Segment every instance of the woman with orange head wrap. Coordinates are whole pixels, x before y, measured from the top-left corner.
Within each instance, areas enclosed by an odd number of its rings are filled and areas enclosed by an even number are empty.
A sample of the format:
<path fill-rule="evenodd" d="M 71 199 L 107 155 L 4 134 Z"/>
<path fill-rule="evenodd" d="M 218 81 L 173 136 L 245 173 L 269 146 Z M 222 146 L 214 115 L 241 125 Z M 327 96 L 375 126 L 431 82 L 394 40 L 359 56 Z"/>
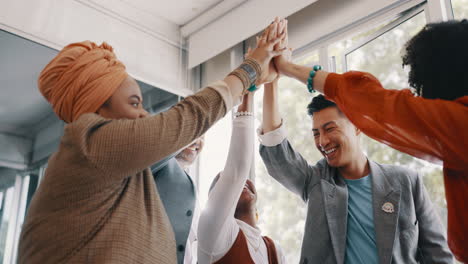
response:
<path fill-rule="evenodd" d="M 85 113 L 95 113 L 103 105 L 106 100 L 112 96 L 119 86 L 128 76 L 125 70 L 125 66 L 118 60 L 113 52 L 113 48 L 105 42 L 99 46 L 92 42 L 88 41 L 70 44 L 61 51 L 59 55 L 52 60 L 45 68 L 42 72 L 38 81 L 39 89 L 42 94 L 51 104 L 56 114 L 63 120 L 68 123 L 75 121 L 78 117 Z"/>
<path fill-rule="evenodd" d="M 156 188 L 149 166 L 187 145 L 200 136 L 211 126 L 228 112 L 252 84 L 261 84 L 275 78 L 276 72 L 269 70 L 272 57 L 281 54 L 272 47 L 284 38 L 284 34 L 278 36 L 274 28 L 279 23 L 273 23 L 266 31 L 258 45 L 249 58 L 222 81 L 218 81 L 184 100 L 166 112 L 151 116 L 143 109 L 141 92 L 135 80 L 128 76 L 122 63 L 117 60 L 111 46 L 105 43 L 99 46 L 89 41 L 71 44 L 65 47 L 43 70 L 39 79 L 39 89 L 52 106 L 55 113 L 67 123 L 58 150 L 50 157 L 45 175 L 33 198 L 24 223 L 19 245 L 19 263 L 176 263 L 176 249 L 173 231 Z"/>

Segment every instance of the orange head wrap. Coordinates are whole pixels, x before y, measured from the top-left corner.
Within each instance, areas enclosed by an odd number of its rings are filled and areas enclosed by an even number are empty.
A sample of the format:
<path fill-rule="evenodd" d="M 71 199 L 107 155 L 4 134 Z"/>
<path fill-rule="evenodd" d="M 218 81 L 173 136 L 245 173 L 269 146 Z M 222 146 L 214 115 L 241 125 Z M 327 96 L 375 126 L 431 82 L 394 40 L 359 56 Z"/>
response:
<path fill-rule="evenodd" d="M 52 106 L 55 113 L 63 120 L 68 123 L 74 121 L 80 116 L 85 113 L 95 113 L 112 95 L 119 86 L 127 77 L 125 67 L 116 57 L 111 46 L 104 42 L 99 46 L 89 40 L 84 42 L 74 43 L 64 47 L 54 59 L 44 68 L 39 77 L 38 83 L 39 89 L 42 94 L 49 102 Z"/>

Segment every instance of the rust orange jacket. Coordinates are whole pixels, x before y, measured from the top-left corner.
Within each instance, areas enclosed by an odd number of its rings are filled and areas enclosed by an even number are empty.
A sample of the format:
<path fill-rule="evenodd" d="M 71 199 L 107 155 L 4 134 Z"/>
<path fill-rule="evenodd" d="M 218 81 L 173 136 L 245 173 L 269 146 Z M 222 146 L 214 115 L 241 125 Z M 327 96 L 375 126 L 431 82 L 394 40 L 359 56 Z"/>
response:
<path fill-rule="evenodd" d="M 467 203 L 468 191 L 468 96 L 464 96 L 452 101 L 436 99 L 428 99 L 414 96 L 409 89 L 399 90 L 388 90 L 383 88 L 381 84 L 375 77 L 368 73 L 351 71 L 344 74 L 329 73 L 324 88 L 325 96 L 335 102 L 352 123 L 370 137 L 376 140 L 415 157 L 443 165 L 443 169 L 448 213 L 448 243 L 453 253 L 461 262 L 468 262 L 468 207 Z"/>

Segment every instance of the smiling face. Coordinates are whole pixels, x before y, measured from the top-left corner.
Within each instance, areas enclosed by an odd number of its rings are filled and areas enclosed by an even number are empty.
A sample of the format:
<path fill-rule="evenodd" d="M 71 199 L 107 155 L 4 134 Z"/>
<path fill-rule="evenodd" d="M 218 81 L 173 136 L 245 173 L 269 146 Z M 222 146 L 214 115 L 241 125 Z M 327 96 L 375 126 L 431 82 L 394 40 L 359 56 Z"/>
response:
<path fill-rule="evenodd" d="M 323 109 L 313 114 L 313 131 L 316 147 L 326 159 L 329 165 L 333 167 L 345 167 L 351 164 L 359 151 L 360 151 L 359 140 L 359 136 L 360 132 L 334 105 Z"/>
<path fill-rule="evenodd" d="M 188 167 L 193 164 L 199 154 L 202 150 L 204 146 L 204 136 L 197 138 L 192 144 L 191 144 L 183 150 L 178 154 L 177 154 L 176 158 L 178 162 L 184 169 Z"/>
<path fill-rule="evenodd" d="M 143 107 L 143 99 L 140 88 L 137 83 L 132 77 L 128 76 L 126 80 L 120 85 L 114 93 L 107 101 L 97 112 L 100 115 L 106 118 L 113 119 L 135 119 L 145 117 L 149 114 Z"/>

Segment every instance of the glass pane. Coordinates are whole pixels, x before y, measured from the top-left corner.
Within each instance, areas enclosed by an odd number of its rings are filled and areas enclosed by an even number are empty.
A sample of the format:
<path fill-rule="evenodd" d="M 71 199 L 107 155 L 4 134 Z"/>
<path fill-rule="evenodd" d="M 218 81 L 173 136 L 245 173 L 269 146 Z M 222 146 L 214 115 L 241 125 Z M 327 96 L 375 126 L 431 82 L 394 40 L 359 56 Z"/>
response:
<path fill-rule="evenodd" d="M 11 250 L 13 246 L 13 241 L 14 237 L 12 236 L 16 227 L 16 220 L 15 222 L 18 200 L 18 178 L 16 175 L 16 171 L 8 169 L 2 168 L 0 170 L 0 194 L 1 198 L 0 207 L 0 264 L 7 258 L 11 261 Z"/>
<path fill-rule="evenodd" d="M 356 50 L 346 56 L 348 70 L 354 70 L 370 72 L 374 75 L 381 81 L 385 88 L 392 89 L 397 89 L 408 88 L 408 71 L 402 68 L 401 51 L 408 40 L 420 30 L 425 24 L 425 14 L 422 12 Z M 369 158 L 378 162 L 405 166 L 421 172 L 426 187 L 432 200 L 438 211 L 445 225 L 447 220 L 446 205 L 443 180 L 441 167 L 415 158 L 395 150 L 385 145 L 364 136 L 362 140 Z"/>
<path fill-rule="evenodd" d="M 355 70 L 368 71 L 375 75 L 382 83 L 385 88 L 392 89 L 397 89 L 408 88 L 408 72 L 402 68 L 402 61 L 401 57 L 404 46 L 410 38 L 420 31 L 425 26 L 425 16 L 423 11 L 417 15 L 389 31 L 356 50 L 346 56 L 348 70 Z"/>
<path fill-rule="evenodd" d="M 14 235 L 14 239 L 12 242 L 12 250 L 11 263 L 17 263 L 18 245 L 21 231 L 24 221 L 26 209 L 30 184 L 30 176 L 25 176 L 20 178 L 21 186 L 18 190 L 20 192 L 18 198 L 19 198 L 17 210 L 17 217 L 15 222 L 16 224 L 16 229 Z"/>
<path fill-rule="evenodd" d="M 30 189 L 30 176 L 17 176 L 17 171 L 2 168 L 0 171 L 0 263 L 16 263 L 18 243 L 27 205 L 28 197 L 30 191 L 33 193 L 35 189 Z"/>
<path fill-rule="evenodd" d="M 1 206 L 0 213 L 1 218 L 0 227 L 0 262 L 2 262 L 5 255 L 5 250 L 7 247 L 7 236 L 8 232 L 12 227 L 10 220 L 11 213 L 13 205 L 14 201 L 13 202 L 14 196 L 15 187 L 11 187 L 6 189 L 1 192 L 3 199 Z"/>
<path fill-rule="evenodd" d="M 454 17 L 454 18 L 459 20 L 464 19 L 468 19 L 468 0 L 453 0 L 451 1 Z"/>
<path fill-rule="evenodd" d="M 339 73 L 343 73 L 344 69 L 343 64 L 344 64 L 343 57 L 345 51 L 356 45 L 376 32 L 382 29 L 386 25 L 393 22 L 396 18 L 393 20 L 384 22 L 379 24 L 375 26 L 358 33 L 348 38 L 341 41 L 338 41 L 328 46 L 328 53 L 330 57 L 334 57 L 336 65 L 335 72 Z"/>
<path fill-rule="evenodd" d="M 319 56 L 318 51 L 315 51 L 299 58 L 294 58 L 294 63 L 302 65 L 310 66 L 312 65 L 319 64 Z M 283 78 L 281 80 L 285 79 L 287 78 Z"/>
<path fill-rule="evenodd" d="M 306 213 L 306 204 L 296 195 L 286 189 L 270 176 L 268 174 L 258 151 L 258 144 L 256 144 L 255 159 L 256 187 L 258 191 L 258 198 L 257 205 L 259 213 L 259 226 L 263 234 L 269 236 L 280 244 L 286 257 L 287 263 L 299 263 L 300 252 L 304 229 Z M 319 153 L 310 147 L 313 142 L 313 138 L 310 134 L 311 128 L 311 120 L 307 115 L 306 108 L 311 99 L 305 86 L 301 83 L 290 78 L 281 78 L 279 82 L 279 90 L 281 102 L 292 102 L 290 103 L 280 103 L 280 111 L 285 121 L 285 125 L 288 132 L 288 138 L 293 146 L 298 151 L 308 160 L 312 162 L 321 158 Z M 260 127 L 262 118 L 263 89 L 260 89 L 255 95 L 255 107 L 256 127 Z M 319 59 L 318 52 L 313 52 L 308 55 L 297 60 L 296 63 L 308 65 L 318 64 Z"/>

